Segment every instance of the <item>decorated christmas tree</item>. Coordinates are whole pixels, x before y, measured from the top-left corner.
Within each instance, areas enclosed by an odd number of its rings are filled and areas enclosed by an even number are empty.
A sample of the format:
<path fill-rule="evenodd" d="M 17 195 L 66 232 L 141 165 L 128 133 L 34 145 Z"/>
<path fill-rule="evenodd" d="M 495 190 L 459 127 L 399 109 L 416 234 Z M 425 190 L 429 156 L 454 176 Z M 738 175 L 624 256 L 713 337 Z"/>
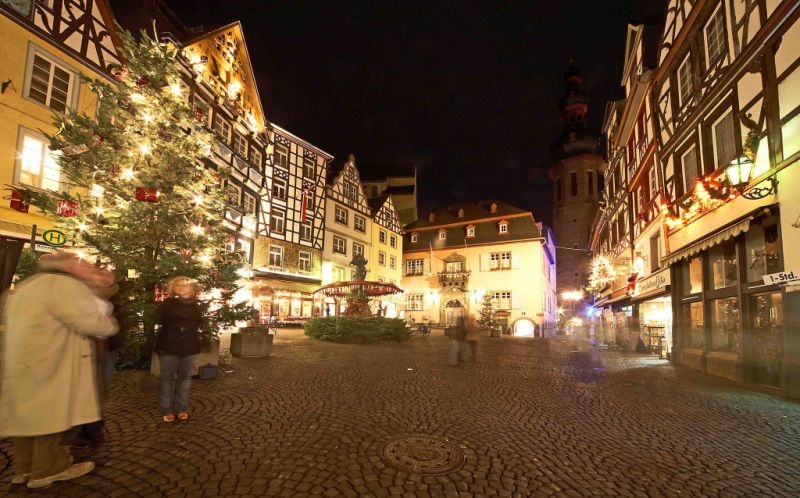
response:
<path fill-rule="evenodd" d="M 484 294 L 477 320 L 478 325 L 483 329 L 490 330 L 495 329 L 498 324 L 495 315 L 493 306 L 492 297 L 490 294 Z"/>
<path fill-rule="evenodd" d="M 47 137 L 60 169 L 61 187 L 52 191 L 21 189 L 17 195 L 56 219 L 58 228 L 67 235 L 68 243 L 88 260 L 109 266 L 116 274 L 121 289 L 114 299 L 123 333 L 127 334 L 131 361 L 140 361 L 148 355 L 155 330 L 153 319 L 163 285 L 172 276 L 183 275 L 196 279 L 202 287 L 205 312 L 204 337 L 213 338 L 221 329 L 249 315 L 246 303 L 233 303 L 238 271 L 245 264 L 241 254 L 225 250 L 229 235 L 222 226 L 225 206 L 224 185 L 228 172 L 203 160 L 210 155 L 214 138 L 203 126 L 206 110 L 189 103 L 188 89 L 182 84 L 176 59 L 177 47 L 144 34 L 139 41 L 123 31 L 125 65 L 114 71 L 115 84 L 99 81 L 88 82 L 98 101 L 97 114 L 89 115 L 78 112 L 56 117 L 57 132 Z"/>

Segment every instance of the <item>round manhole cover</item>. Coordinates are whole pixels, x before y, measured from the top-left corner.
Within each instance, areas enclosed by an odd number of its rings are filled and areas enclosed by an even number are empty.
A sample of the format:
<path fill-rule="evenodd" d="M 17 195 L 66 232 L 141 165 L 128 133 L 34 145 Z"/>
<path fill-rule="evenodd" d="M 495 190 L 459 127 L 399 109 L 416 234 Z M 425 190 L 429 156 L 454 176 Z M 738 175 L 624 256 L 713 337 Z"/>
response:
<path fill-rule="evenodd" d="M 433 436 L 411 435 L 392 440 L 383 448 L 382 457 L 386 463 L 399 470 L 426 475 L 440 475 L 449 473 L 459 469 L 464 465 L 465 455 L 462 449 L 456 444 L 447 439 Z"/>

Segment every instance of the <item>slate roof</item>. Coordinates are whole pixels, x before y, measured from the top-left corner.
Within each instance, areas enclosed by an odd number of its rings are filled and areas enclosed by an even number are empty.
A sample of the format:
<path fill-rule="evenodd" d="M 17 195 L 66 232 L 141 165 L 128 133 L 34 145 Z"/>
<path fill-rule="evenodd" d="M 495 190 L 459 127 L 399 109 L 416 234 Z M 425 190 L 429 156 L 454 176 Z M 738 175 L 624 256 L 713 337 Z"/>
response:
<path fill-rule="evenodd" d="M 372 198 L 368 199 L 368 204 L 370 208 L 373 217 L 381 208 L 389 197 L 389 194 L 384 194 L 377 197 Z"/>
<path fill-rule="evenodd" d="M 432 249 L 457 248 L 476 244 L 499 243 L 533 239 L 544 237 L 530 210 L 526 211 L 501 201 L 488 200 L 484 201 L 454 204 L 450 206 L 433 210 L 435 221 L 428 221 L 429 212 L 422 218 L 406 226 L 403 247 L 404 252 Z M 508 233 L 500 234 L 498 224 L 503 219 L 508 222 Z M 467 237 L 467 226 L 475 226 L 475 237 Z M 489 206 L 493 203 L 497 203 L 497 212 L 492 213 Z M 411 242 L 411 233 L 417 233 L 418 242 Z M 458 218 L 458 209 L 464 209 L 464 217 Z M 441 231 L 446 232 L 446 237 L 443 241 L 439 235 Z"/>

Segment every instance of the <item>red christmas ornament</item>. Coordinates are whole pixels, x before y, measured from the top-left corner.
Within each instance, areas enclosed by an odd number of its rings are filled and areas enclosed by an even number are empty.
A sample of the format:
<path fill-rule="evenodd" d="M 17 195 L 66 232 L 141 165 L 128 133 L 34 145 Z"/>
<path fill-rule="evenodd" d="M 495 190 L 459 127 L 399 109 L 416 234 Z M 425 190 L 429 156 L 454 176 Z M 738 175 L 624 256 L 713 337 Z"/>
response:
<path fill-rule="evenodd" d="M 125 68 L 121 68 L 119 69 L 113 73 L 114 78 L 118 81 L 122 80 L 128 75 L 129 71 Z"/>
<path fill-rule="evenodd" d="M 162 287 L 159 285 L 155 285 L 154 290 L 154 297 L 155 302 L 162 302 L 166 300 L 168 296 L 167 297 L 167 293 L 163 291 Z"/>
<path fill-rule="evenodd" d="M 135 190 L 135 197 L 138 201 L 149 202 L 156 202 L 159 200 L 160 194 L 159 190 L 157 188 L 137 187 Z"/>
<path fill-rule="evenodd" d="M 23 213 L 29 213 L 29 205 L 26 199 L 24 199 L 22 191 L 13 191 L 11 195 L 11 199 L 10 206 L 13 209 Z"/>
<path fill-rule="evenodd" d="M 57 208 L 56 210 L 58 215 L 64 217 L 76 217 L 78 210 L 78 202 L 74 201 L 61 200 L 57 202 Z"/>
<path fill-rule="evenodd" d="M 149 79 L 147 77 L 143 76 L 136 80 L 136 85 L 141 87 L 146 85 L 149 83 Z"/>

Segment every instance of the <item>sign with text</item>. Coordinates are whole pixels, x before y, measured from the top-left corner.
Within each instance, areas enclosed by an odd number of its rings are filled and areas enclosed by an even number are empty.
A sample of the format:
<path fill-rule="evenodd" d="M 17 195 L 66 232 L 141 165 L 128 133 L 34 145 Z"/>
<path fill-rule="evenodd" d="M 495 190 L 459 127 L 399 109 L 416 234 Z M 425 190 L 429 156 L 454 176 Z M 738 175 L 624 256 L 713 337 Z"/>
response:
<path fill-rule="evenodd" d="M 791 272 L 784 271 L 763 276 L 762 278 L 766 286 L 767 285 L 784 284 L 789 283 L 796 282 L 800 281 L 800 272 L 791 271 Z"/>
<path fill-rule="evenodd" d="M 662 289 L 670 285 L 670 273 L 668 268 L 658 272 L 659 273 L 652 274 L 638 281 L 637 286 L 637 291 L 636 295 L 649 294 Z"/>

